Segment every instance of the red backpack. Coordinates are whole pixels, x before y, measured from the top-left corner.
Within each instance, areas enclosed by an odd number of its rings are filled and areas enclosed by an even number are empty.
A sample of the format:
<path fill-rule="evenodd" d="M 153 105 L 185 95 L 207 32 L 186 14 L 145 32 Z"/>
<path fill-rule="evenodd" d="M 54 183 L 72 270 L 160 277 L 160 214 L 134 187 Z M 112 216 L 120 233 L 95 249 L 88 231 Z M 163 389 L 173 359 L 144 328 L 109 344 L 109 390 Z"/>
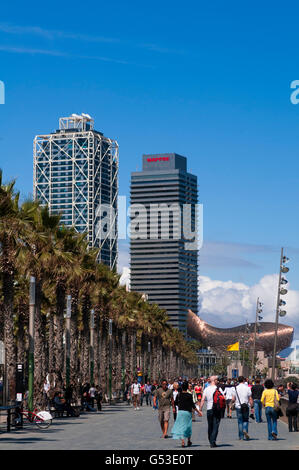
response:
<path fill-rule="evenodd" d="M 219 411 L 225 409 L 226 405 L 226 400 L 224 396 L 219 389 L 220 388 L 217 388 L 214 393 L 213 396 L 213 410 L 215 411 Z"/>

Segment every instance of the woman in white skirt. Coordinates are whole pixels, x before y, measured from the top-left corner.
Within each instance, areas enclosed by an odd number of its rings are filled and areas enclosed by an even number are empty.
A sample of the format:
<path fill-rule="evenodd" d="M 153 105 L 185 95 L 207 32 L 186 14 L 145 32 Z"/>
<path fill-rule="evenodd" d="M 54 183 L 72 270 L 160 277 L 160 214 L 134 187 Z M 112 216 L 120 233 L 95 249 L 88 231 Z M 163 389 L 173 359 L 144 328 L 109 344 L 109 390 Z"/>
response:
<path fill-rule="evenodd" d="M 173 427 L 171 433 L 173 439 L 181 439 L 182 443 L 182 447 L 185 447 L 185 439 L 187 439 L 187 447 L 192 445 L 191 439 L 192 431 L 192 409 L 196 410 L 200 417 L 202 413 L 196 409 L 193 399 L 192 395 L 188 391 L 188 382 L 184 382 L 182 385 L 182 392 L 177 395 L 175 402 L 175 404 L 178 408 L 177 416 Z"/>

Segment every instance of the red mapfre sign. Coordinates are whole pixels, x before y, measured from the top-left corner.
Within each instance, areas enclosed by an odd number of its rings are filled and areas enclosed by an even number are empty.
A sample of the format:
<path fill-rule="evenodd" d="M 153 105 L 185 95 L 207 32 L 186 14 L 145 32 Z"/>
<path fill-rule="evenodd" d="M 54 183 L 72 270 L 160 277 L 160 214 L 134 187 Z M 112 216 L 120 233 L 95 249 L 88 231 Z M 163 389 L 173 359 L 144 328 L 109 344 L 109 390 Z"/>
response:
<path fill-rule="evenodd" d="M 154 157 L 150 158 L 147 158 L 147 161 L 150 162 L 164 161 L 168 161 L 169 159 L 169 157 Z"/>

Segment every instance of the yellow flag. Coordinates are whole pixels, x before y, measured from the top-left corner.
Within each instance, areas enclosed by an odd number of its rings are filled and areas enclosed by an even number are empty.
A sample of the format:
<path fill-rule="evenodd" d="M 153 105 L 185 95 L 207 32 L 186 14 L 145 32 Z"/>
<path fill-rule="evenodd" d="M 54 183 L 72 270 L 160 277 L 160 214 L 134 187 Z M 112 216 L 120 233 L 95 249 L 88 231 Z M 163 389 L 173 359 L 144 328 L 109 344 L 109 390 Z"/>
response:
<path fill-rule="evenodd" d="M 237 342 L 233 344 L 228 346 L 227 349 L 227 351 L 239 351 L 239 342 Z"/>

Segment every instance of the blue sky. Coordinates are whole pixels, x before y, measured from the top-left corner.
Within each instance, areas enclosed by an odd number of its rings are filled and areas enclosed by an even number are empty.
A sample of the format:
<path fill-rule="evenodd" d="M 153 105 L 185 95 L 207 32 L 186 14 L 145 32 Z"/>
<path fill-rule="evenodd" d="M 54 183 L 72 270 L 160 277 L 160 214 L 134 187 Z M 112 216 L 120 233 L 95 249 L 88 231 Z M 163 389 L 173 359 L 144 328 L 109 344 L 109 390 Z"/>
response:
<path fill-rule="evenodd" d="M 205 2 L 152 1 L 146 5 L 139 2 L 90 2 L 85 6 L 80 2 L 64 3 L 53 1 L 42 11 L 38 2 L 5 4 L 1 6 L 0 29 L 0 78 L 6 85 L 6 104 L 0 106 L 0 164 L 7 180 L 17 176 L 17 186 L 23 195 L 32 191 L 32 142 L 35 135 L 56 130 L 60 116 L 84 112 L 93 115 L 97 129 L 119 142 L 120 150 L 119 190 L 121 195 L 129 195 L 130 172 L 141 168 L 141 154 L 175 152 L 187 156 L 189 169 L 198 176 L 200 202 L 204 204 L 204 243 L 200 273 L 213 279 L 255 284 L 263 275 L 277 273 L 281 246 L 285 246 L 292 260 L 289 278 L 292 290 L 299 287 L 299 240 L 298 195 L 299 166 L 298 153 L 299 131 L 299 106 L 292 105 L 290 83 L 299 78 L 298 55 L 298 4 L 289 1 L 286 6 L 277 2 L 227 2 L 215 1 L 209 5 Z"/>

